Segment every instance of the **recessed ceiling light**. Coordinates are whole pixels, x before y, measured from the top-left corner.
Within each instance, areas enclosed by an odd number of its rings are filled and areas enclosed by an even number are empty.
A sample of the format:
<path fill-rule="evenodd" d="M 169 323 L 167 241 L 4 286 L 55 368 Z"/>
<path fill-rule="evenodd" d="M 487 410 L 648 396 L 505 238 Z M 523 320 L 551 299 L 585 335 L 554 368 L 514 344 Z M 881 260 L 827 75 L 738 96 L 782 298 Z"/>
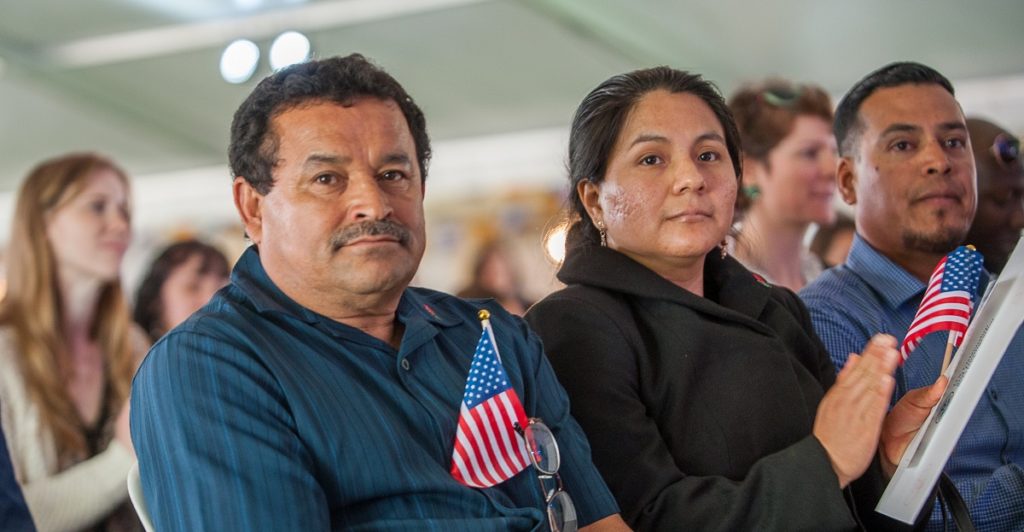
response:
<path fill-rule="evenodd" d="M 309 58 L 310 50 L 310 42 L 308 38 L 301 33 L 294 31 L 289 31 L 279 35 L 272 43 L 269 56 L 270 65 L 273 70 L 278 70 L 286 67 L 290 65 L 302 62 Z"/>
<path fill-rule="evenodd" d="M 65 68 L 79 68 L 158 57 L 221 46 L 225 40 L 232 38 L 268 39 L 287 28 L 309 31 L 326 30 L 474 4 L 481 4 L 494 0 L 338 0 L 309 2 L 297 1 L 285 9 L 271 9 L 264 0 L 260 8 L 241 16 L 205 19 L 187 23 L 108 34 L 56 44 L 45 51 L 46 58 Z M 186 2 L 171 2 L 167 0 L 146 0 L 164 5 L 178 6 Z M 187 3 L 221 4 L 207 0 L 193 0 Z"/>
<path fill-rule="evenodd" d="M 226 47 L 221 57 L 220 64 L 220 72 L 225 81 L 236 84 L 244 83 L 250 79 L 258 66 L 260 52 L 258 46 L 250 40 L 240 39 L 233 42 Z"/>

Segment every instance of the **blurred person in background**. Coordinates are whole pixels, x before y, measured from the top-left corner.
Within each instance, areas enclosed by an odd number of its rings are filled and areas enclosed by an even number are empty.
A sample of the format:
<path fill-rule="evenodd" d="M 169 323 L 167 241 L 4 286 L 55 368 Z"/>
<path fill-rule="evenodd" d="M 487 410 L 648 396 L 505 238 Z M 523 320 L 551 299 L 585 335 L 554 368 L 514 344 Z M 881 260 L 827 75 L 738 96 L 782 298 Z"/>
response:
<path fill-rule="evenodd" d="M 8 256 L 8 292 L 0 307 L 0 416 L 14 470 L 33 518 L 40 530 L 136 530 L 141 528 L 127 497 L 126 477 L 134 458 L 128 423 L 128 396 L 133 373 L 148 345 L 142 332 L 133 325 L 120 285 L 122 259 L 130 241 L 130 195 L 127 175 L 108 159 L 92 154 L 70 154 L 43 162 L 29 173 L 18 193 Z"/>
<path fill-rule="evenodd" d="M 739 227 L 732 251 L 735 257 L 750 270 L 761 275 L 769 282 L 797 291 L 823 271 L 822 262 L 804 245 L 804 237 L 810 224 L 829 225 L 834 219 L 833 197 L 835 193 L 836 146 L 832 130 L 832 107 L 828 94 L 821 88 L 810 85 L 797 85 L 777 78 L 742 88 L 728 101 L 741 135 L 744 172 L 737 204 Z"/>
<path fill-rule="evenodd" d="M 524 314 L 530 303 L 522 294 L 520 278 L 508 250 L 499 241 L 492 241 L 484 245 L 478 253 L 475 260 L 470 284 L 465 287 L 457 293 L 457 297 L 468 298 L 493 298 L 504 308 L 511 313 L 520 316 Z"/>
<path fill-rule="evenodd" d="M 810 251 L 816 255 L 828 269 L 845 262 L 855 234 L 855 224 L 852 218 L 842 213 L 838 213 L 835 220 L 832 224 L 819 226 L 815 232 L 809 247 Z"/>
<path fill-rule="evenodd" d="M 211 245 L 195 240 L 187 240 L 169 245 L 155 258 L 137 290 L 133 318 L 154 342 L 208 302 L 214 293 L 229 282 L 229 264 L 223 253 Z"/>
<path fill-rule="evenodd" d="M 995 274 L 1000 274 L 1024 229 L 1024 165 L 1020 157 L 1020 140 L 998 125 L 978 118 L 968 118 L 967 123 L 977 171 L 977 209 L 965 242 L 976 246 L 984 256 L 986 269 Z"/>

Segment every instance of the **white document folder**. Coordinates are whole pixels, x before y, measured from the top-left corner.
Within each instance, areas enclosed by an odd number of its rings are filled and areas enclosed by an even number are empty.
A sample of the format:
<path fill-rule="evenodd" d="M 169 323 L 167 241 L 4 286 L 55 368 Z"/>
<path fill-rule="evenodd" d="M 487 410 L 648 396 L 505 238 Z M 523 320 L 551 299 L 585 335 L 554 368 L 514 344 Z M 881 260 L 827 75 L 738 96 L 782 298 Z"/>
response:
<path fill-rule="evenodd" d="M 946 391 L 908 447 L 894 476 L 891 480 L 876 507 L 878 512 L 906 523 L 912 523 L 928 498 L 988 383 L 1013 338 L 1024 321 L 1024 239 L 1020 239 L 1017 244 L 1004 270 L 989 287 L 977 310 L 956 356 L 946 373 L 950 380 Z"/>

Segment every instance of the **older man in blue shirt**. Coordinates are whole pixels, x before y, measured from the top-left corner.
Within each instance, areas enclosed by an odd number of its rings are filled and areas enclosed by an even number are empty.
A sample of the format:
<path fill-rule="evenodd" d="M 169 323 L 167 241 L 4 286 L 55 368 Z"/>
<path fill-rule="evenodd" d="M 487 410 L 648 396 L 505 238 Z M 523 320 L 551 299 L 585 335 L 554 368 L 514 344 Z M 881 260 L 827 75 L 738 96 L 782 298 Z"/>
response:
<path fill-rule="evenodd" d="M 896 63 L 874 72 L 856 84 L 839 104 L 834 125 L 841 156 L 837 177 L 842 198 L 854 207 L 857 231 L 847 262 L 827 272 L 801 292 L 816 329 L 838 367 L 842 367 L 850 353 L 860 351 L 871 336 L 882 331 L 902 339 L 914 317 L 932 271 L 945 254 L 953 250 L 965 238 L 976 208 L 975 170 L 965 120 L 949 81 L 933 69 L 916 63 Z M 1024 456 L 1024 331 L 1019 331 L 987 388 L 945 468 L 966 501 L 973 521 L 979 530 L 1024 530 L 1024 473 L 1020 465 Z M 894 401 L 910 390 L 931 384 L 939 376 L 946 341 L 945 334 L 927 336 L 896 373 L 897 387 Z M 929 530 L 942 530 L 945 517 L 937 505 L 929 524 Z"/>
<path fill-rule="evenodd" d="M 230 152 L 235 203 L 252 245 L 234 268 L 231 283 L 205 307 L 155 345 L 135 378 L 132 399 L 132 433 L 139 460 L 144 495 L 158 530 L 543 530 L 560 517 L 547 510 L 554 491 L 531 467 L 490 488 L 475 489 L 458 482 L 450 472 L 464 386 L 481 330 L 476 305 L 435 291 L 408 287 L 424 251 L 423 186 L 430 149 L 422 112 L 393 78 L 358 54 L 292 66 L 262 81 L 234 115 Z M 522 322 L 490 304 L 491 322 L 505 371 L 528 416 L 542 418 L 555 434 L 562 458 L 558 476 L 575 503 L 579 524 L 605 530 L 625 529 L 610 494 L 590 460 L 588 446 L 535 335 Z"/>

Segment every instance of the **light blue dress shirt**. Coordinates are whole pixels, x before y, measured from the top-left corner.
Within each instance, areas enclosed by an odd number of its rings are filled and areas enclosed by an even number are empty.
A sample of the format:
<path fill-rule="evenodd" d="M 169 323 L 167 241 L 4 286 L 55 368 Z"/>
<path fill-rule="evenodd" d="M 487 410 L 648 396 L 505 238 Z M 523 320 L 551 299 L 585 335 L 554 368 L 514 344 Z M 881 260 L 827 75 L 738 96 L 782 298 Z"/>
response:
<path fill-rule="evenodd" d="M 1024 443 L 1024 328 L 1017 333 L 980 400 L 945 469 L 963 495 L 978 531 L 1024 531 Z M 808 307 L 815 330 L 826 346 L 837 368 L 842 368 L 851 352 L 859 353 L 875 333 L 889 333 L 901 342 L 913 319 L 926 287 L 924 283 L 874 249 L 857 234 L 846 263 L 829 270 L 799 293 Z M 897 371 L 893 403 L 910 390 L 930 385 L 938 378 L 947 338 L 945 333 L 933 333 L 925 338 Z M 936 505 L 928 530 L 942 530 L 942 516 Z M 981 286 L 983 291 L 989 275 L 983 273 Z M 1024 302 L 1020 302 L 1018 310 L 1024 313 Z"/>

